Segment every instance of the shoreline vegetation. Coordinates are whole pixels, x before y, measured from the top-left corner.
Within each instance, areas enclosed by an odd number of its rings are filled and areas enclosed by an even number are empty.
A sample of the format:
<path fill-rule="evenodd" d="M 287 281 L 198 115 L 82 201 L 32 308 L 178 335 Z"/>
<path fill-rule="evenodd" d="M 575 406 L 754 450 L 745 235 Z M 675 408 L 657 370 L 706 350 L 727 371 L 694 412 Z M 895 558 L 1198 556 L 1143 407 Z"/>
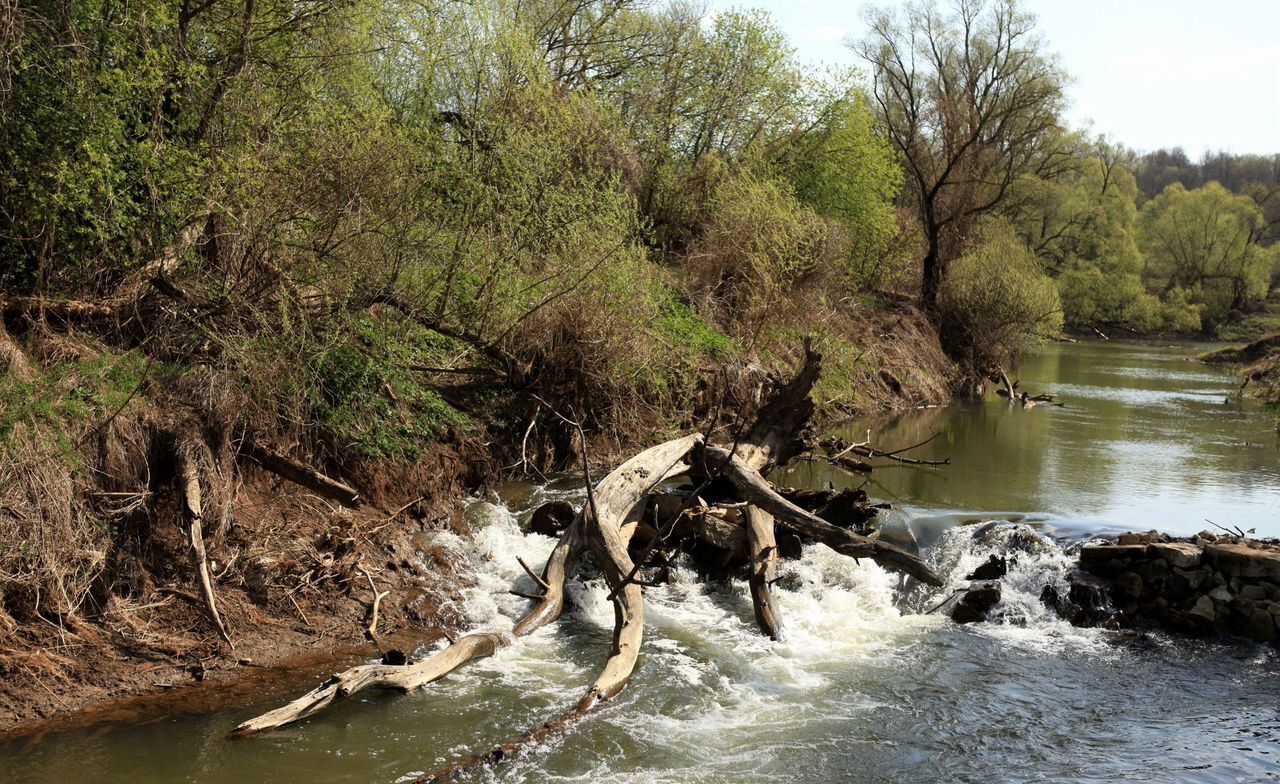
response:
<path fill-rule="evenodd" d="M 619 0 L 485 4 L 354 2 L 3 3 L 0 18 L 0 733 L 114 698 L 203 681 L 220 682 L 296 656 L 401 634 L 463 631 L 451 601 L 467 581 L 445 553 L 419 547 L 422 532 L 466 529 L 457 501 L 501 480 L 613 463 L 637 447 L 693 432 L 728 442 L 757 393 L 803 366 L 806 339 L 825 359 L 811 394 L 818 427 L 859 414 L 940 403 L 991 385 L 1027 346 L 1063 333 L 1180 333 L 1242 338 L 1280 325 L 1271 308 L 1280 274 L 1280 156 L 1209 154 L 1194 164 L 1180 149 L 1141 154 L 1065 124 L 1064 74 L 1019 2 L 872 11 L 860 71 L 810 69 L 767 14 Z M 896 66 L 916 41 L 931 41 L 915 71 Z"/>

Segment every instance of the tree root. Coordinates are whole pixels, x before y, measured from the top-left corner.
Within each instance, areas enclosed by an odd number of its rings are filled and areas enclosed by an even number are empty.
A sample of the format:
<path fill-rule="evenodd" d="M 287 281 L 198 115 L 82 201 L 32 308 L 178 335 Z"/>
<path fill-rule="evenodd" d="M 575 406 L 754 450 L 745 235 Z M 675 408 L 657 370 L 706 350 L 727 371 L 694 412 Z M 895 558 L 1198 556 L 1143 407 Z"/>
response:
<path fill-rule="evenodd" d="M 187 530 L 192 565 L 202 592 L 207 613 L 223 639 L 234 651 L 234 643 L 219 613 L 203 540 L 201 473 L 201 455 L 209 452 L 208 448 L 197 436 L 183 435 L 177 440 L 176 455 L 183 501 L 183 512 Z"/>

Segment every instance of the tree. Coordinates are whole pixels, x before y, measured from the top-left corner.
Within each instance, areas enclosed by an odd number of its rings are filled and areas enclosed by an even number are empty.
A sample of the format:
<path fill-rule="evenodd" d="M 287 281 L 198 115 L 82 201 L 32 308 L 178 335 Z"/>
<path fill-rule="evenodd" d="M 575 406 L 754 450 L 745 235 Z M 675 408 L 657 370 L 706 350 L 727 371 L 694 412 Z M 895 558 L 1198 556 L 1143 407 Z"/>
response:
<path fill-rule="evenodd" d="M 945 11 L 934 1 L 908 5 L 902 14 L 880 9 L 869 14 L 870 34 L 854 48 L 871 65 L 874 97 L 886 133 L 906 169 L 907 192 L 918 214 L 925 243 L 921 296 L 926 307 L 933 309 L 949 263 L 963 248 L 965 238 L 976 217 L 1005 208 L 1012 185 L 1024 176 L 1052 177 L 1070 161 L 1059 118 L 1064 102 L 1063 88 L 1066 78 L 1034 30 L 1034 17 L 1023 11 L 1018 0 L 955 0 Z"/>
<path fill-rule="evenodd" d="M 1057 335 L 1063 326 L 1062 307 L 1056 286 L 1042 271 L 1033 254 L 1007 223 L 999 218 L 987 218 L 976 227 L 977 242 L 955 262 L 953 271 L 943 283 L 938 305 L 950 354 L 961 359 L 966 370 L 986 375 L 1010 362 L 1029 344 Z"/>
<path fill-rule="evenodd" d="M 1189 191 L 1178 183 L 1168 186 L 1161 194 L 1143 206 L 1139 224 L 1142 246 L 1148 260 L 1147 274 L 1162 282 L 1165 292 L 1179 287 L 1190 292 L 1194 301 L 1205 306 L 1205 317 L 1210 326 L 1225 319 L 1231 311 L 1245 308 L 1250 299 L 1266 296 L 1271 272 L 1269 258 L 1254 241 L 1264 223 L 1261 210 L 1251 198 L 1232 194 L 1217 182 Z"/>
<path fill-rule="evenodd" d="M 855 94 L 851 98 L 834 103 L 818 126 L 802 136 L 784 158 L 780 167 L 794 185 L 797 197 L 821 215 L 838 223 L 844 236 L 847 271 L 856 285 L 880 288 L 890 285 L 905 261 L 904 254 L 893 247 L 899 228 L 894 201 L 901 188 L 902 174 L 891 149 L 878 132 L 865 96 Z"/>

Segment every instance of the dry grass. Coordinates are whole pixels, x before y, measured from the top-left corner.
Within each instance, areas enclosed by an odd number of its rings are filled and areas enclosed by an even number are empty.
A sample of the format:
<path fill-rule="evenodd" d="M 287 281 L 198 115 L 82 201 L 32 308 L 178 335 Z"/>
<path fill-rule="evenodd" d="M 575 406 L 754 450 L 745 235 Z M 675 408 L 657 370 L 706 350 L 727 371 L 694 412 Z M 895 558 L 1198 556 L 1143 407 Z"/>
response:
<path fill-rule="evenodd" d="M 70 614 L 83 604 L 90 588 L 103 569 L 111 543 L 111 531 L 87 502 L 83 474 L 72 467 L 65 451 L 50 442 L 48 436 L 35 427 L 19 423 L 0 456 L 0 549 L 0 588 L 9 612 L 23 618 L 46 612 L 59 616 Z"/>

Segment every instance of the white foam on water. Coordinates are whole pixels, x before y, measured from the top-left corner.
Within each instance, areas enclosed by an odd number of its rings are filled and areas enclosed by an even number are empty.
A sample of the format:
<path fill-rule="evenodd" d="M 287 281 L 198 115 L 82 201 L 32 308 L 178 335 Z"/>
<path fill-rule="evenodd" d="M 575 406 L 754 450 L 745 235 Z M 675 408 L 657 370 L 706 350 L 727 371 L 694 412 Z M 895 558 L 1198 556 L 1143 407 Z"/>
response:
<path fill-rule="evenodd" d="M 1008 572 L 1001 580 L 1001 598 L 989 614 L 989 622 L 971 626 L 979 633 L 997 637 L 1031 651 L 1057 653 L 1067 649 L 1105 653 L 1111 650 L 1100 630 L 1073 627 L 1039 598 L 1047 585 L 1065 597 L 1070 589 L 1068 576 L 1075 567 L 1075 560 L 1049 538 L 1026 524 L 989 521 L 984 523 L 953 527 L 945 531 L 936 546 L 929 552 L 929 562 L 945 580 L 944 586 L 924 598 L 929 608 L 963 592 L 970 584 L 969 575 L 993 554 L 1007 558 Z M 951 606 L 948 602 L 940 611 L 949 612 Z"/>
<path fill-rule="evenodd" d="M 903 598 L 902 579 L 865 560 L 859 564 L 822 546 L 807 546 L 799 560 L 780 562 L 780 581 L 774 587 L 786 639 L 773 643 L 756 629 L 747 582 L 743 578 L 708 585 L 692 569 L 676 564 L 671 584 L 645 589 L 645 635 L 639 667 L 630 687 L 586 728 L 598 755 L 584 772 L 580 759 L 572 772 L 547 769 L 557 743 L 531 753 L 492 774 L 503 780 L 654 782 L 705 778 L 708 758 L 722 772 L 764 770 L 811 744 L 829 743 L 820 728 L 837 722 L 852 726 L 869 721 L 876 711 L 904 709 L 861 695 L 858 679 L 909 668 L 931 635 L 975 632 L 1006 641 L 1036 655 L 1106 648 L 1097 631 L 1074 629 L 1039 601 L 1046 583 L 1065 593 L 1071 561 L 1057 545 L 1025 524 L 996 523 L 949 528 L 927 555 L 947 585 Z M 590 685 L 606 656 L 614 618 L 604 582 L 579 576 L 567 585 L 569 604 L 565 618 L 457 674 L 459 695 L 482 680 L 500 683 L 514 694 L 538 693 L 553 705 L 570 705 Z M 467 562 L 476 583 L 466 591 L 465 614 L 479 628 L 509 630 L 530 604 L 507 591 L 537 592 L 514 558 L 520 554 L 536 570 L 555 546 L 552 538 L 520 531 L 519 514 L 498 500 L 472 499 L 465 512 L 476 531 L 471 540 L 443 537 L 434 543 L 451 547 Z M 968 582 L 964 577 L 994 552 L 1010 556 L 1010 568 L 991 622 L 960 630 L 942 613 L 920 614 Z M 624 762 L 638 752 L 618 745 L 620 737 L 644 751 L 644 771 L 633 770 Z M 547 501 L 548 493 L 533 492 L 528 507 Z"/>

